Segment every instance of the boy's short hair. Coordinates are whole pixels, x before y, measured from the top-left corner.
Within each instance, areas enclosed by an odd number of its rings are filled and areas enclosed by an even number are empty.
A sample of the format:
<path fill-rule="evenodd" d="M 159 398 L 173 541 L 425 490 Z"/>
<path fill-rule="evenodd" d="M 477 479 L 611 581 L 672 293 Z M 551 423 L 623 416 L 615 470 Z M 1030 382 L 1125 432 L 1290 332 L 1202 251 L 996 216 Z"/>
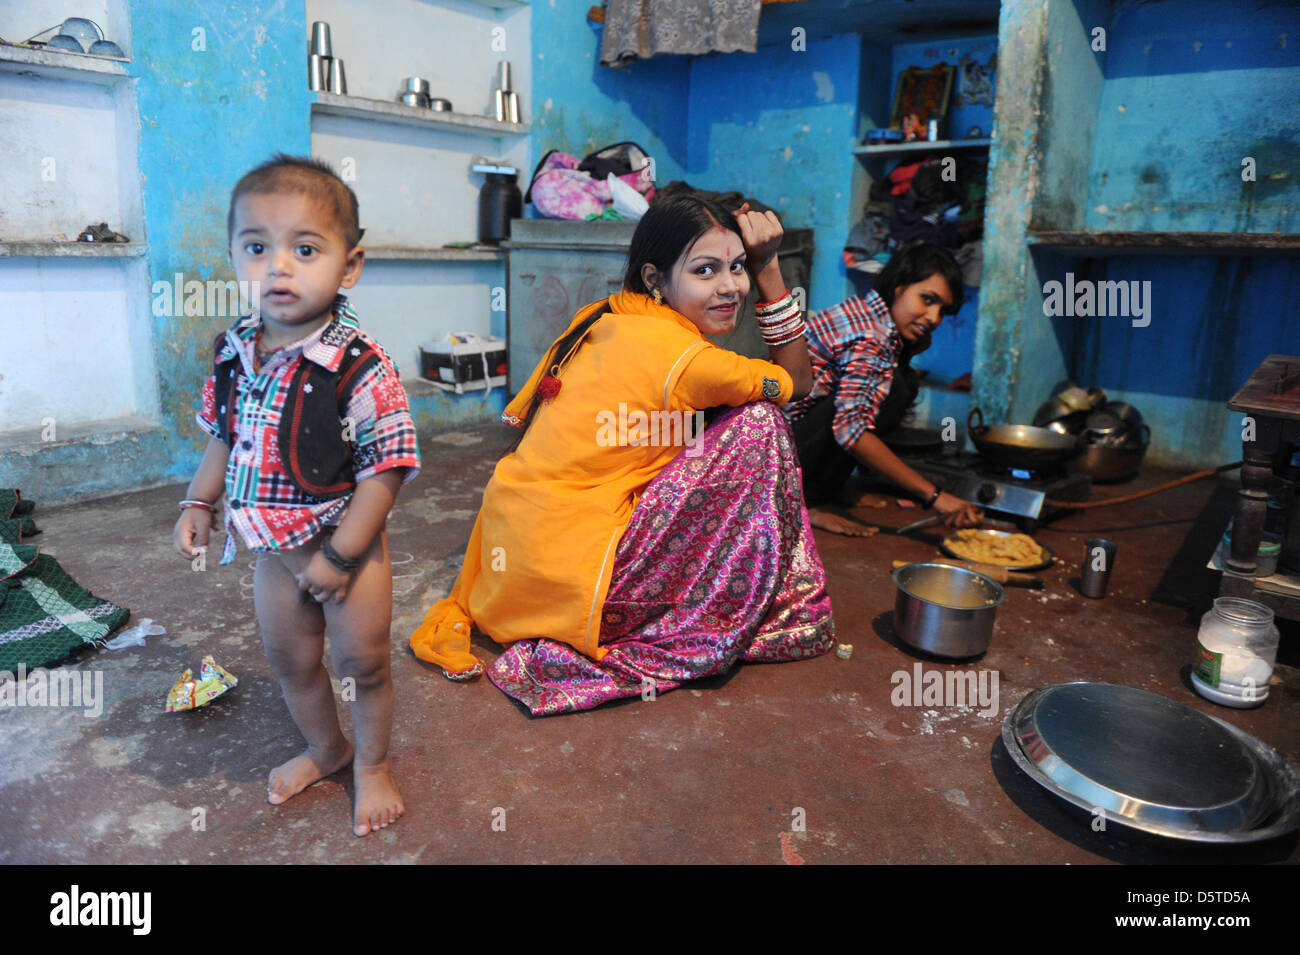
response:
<path fill-rule="evenodd" d="M 359 226 L 359 210 L 357 197 L 352 189 L 339 177 L 328 163 L 311 157 L 294 157 L 280 152 L 244 175 L 235 186 L 232 192 L 228 217 L 228 244 L 233 237 L 235 209 L 238 199 L 247 194 L 295 193 L 305 195 L 324 203 L 330 207 L 350 250 L 358 244 L 364 231 Z"/>

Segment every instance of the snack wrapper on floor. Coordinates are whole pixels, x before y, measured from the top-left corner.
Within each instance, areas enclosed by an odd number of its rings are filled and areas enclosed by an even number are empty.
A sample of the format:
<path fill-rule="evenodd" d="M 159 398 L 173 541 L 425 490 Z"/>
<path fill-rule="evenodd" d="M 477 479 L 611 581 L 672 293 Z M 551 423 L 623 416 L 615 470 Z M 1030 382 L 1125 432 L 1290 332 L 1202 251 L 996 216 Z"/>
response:
<path fill-rule="evenodd" d="M 185 669 L 167 696 L 166 712 L 176 712 L 194 709 L 207 704 L 238 684 L 237 678 L 216 663 L 210 654 L 203 658 L 198 680 L 193 679 L 192 669 Z"/>

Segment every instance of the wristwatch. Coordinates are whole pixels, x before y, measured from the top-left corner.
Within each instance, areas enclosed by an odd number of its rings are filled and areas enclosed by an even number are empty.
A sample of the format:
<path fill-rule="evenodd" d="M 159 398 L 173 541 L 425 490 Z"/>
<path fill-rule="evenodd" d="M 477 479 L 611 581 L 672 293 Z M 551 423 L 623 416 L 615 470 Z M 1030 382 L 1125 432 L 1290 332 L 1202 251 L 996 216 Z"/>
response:
<path fill-rule="evenodd" d="M 768 400 L 774 400 L 779 398 L 781 390 L 779 380 L 769 377 L 764 377 L 762 384 L 762 397 Z"/>

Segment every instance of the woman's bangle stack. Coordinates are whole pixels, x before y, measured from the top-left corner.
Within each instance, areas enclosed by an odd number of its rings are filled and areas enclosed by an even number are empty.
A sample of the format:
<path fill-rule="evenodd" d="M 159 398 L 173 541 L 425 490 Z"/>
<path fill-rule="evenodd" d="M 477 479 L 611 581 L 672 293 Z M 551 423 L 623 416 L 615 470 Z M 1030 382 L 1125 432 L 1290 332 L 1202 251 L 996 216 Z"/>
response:
<path fill-rule="evenodd" d="M 788 344 L 804 336 L 805 326 L 800 309 L 791 293 L 787 292 L 784 296 L 772 302 L 762 302 L 757 305 L 755 311 L 757 321 L 765 343 L 773 348 Z"/>

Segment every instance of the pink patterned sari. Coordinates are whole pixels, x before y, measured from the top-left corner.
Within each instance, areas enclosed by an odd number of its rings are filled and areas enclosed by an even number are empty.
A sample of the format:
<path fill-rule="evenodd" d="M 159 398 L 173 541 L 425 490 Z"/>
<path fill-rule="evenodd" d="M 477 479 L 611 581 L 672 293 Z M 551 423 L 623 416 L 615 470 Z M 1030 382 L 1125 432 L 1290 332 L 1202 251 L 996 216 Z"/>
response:
<path fill-rule="evenodd" d="M 610 652 L 597 663 L 565 644 L 544 638 L 515 642 L 487 668 L 491 681 L 538 716 L 590 709 L 615 699 L 666 692 L 687 681 L 727 672 L 737 662 L 787 662 L 825 654 L 834 644 L 834 625 L 822 567 L 807 518 L 796 455 L 788 428 L 776 406 L 762 401 L 726 411 L 704 432 L 698 452 L 680 454 L 648 485 L 619 546 L 603 614 L 600 644 Z"/>

